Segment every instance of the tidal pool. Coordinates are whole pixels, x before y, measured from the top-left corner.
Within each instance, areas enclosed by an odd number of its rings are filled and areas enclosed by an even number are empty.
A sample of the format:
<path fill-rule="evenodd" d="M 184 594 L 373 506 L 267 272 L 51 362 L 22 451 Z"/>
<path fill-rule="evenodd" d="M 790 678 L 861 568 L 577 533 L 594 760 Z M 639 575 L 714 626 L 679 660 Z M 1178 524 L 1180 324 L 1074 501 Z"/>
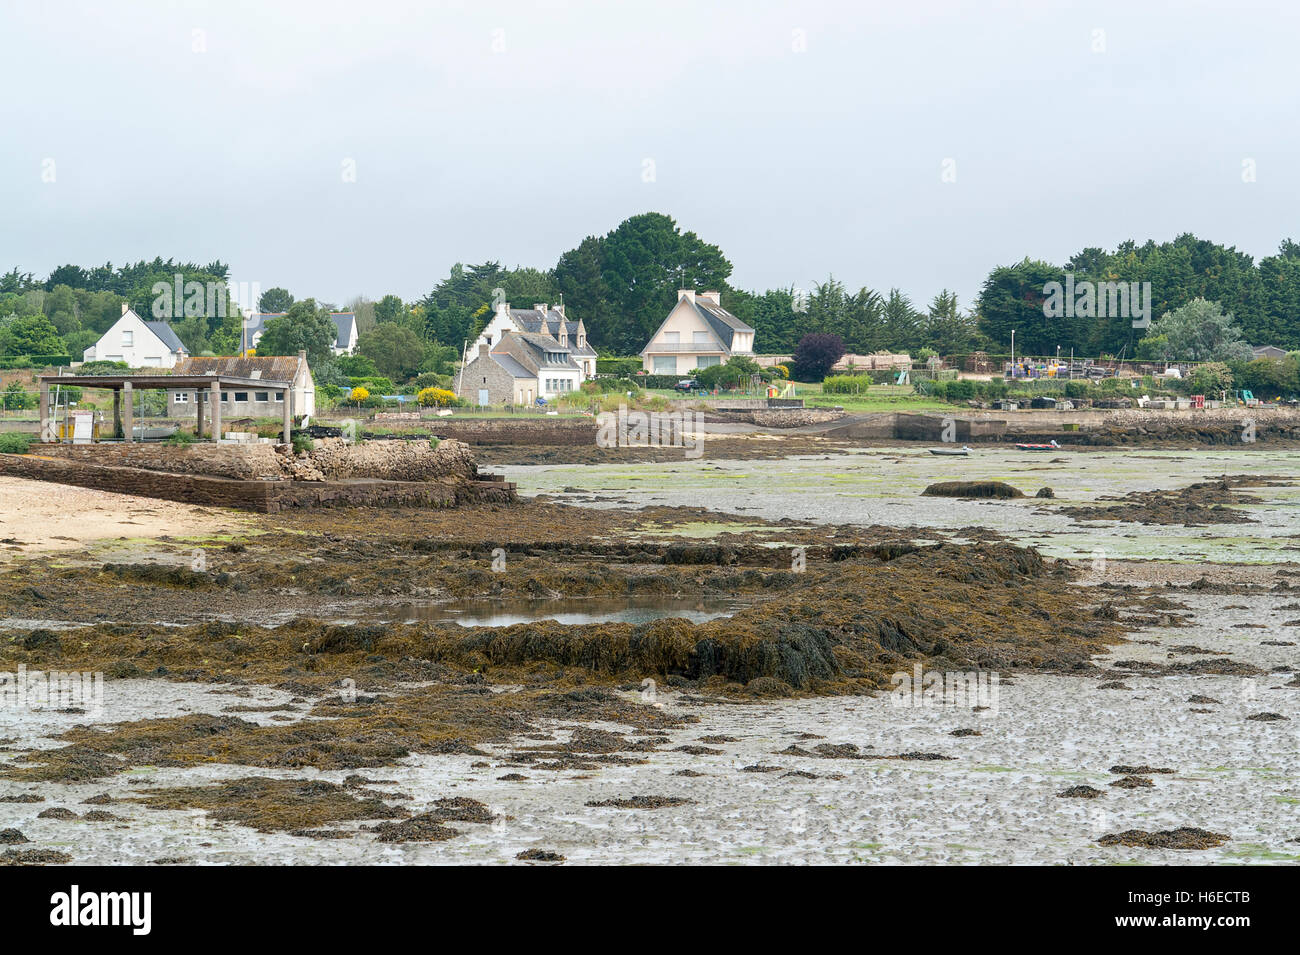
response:
<path fill-rule="evenodd" d="M 406 603 L 372 607 L 360 612 L 351 612 L 348 619 L 384 623 L 450 622 L 466 627 L 502 627 L 542 620 L 551 620 L 568 625 L 620 622 L 638 624 L 666 618 L 683 618 L 696 623 L 733 615 L 747 603 L 736 599 L 705 596 L 684 597 L 645 596 L 539 599 L 478 599 L 436 603 Z"/>

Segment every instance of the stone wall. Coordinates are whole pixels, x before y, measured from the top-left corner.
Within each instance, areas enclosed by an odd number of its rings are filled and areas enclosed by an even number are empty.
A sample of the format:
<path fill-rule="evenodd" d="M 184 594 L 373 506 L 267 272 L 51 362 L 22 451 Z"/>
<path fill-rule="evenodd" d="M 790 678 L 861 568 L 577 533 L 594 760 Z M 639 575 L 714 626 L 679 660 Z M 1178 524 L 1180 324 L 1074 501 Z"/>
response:
<path fill-rule="evenodd" d="M 477 469 L 470 449 L 464 443 L 448 439 L 434 449 L 425 441 L 373 441 L 351 446 L 341 439 L 321 439 L 310 454 L 294 455 L 288 446 L 264 444 L 204 444 L 185 445 L 155 444 L 41 445 L 32 449 L 39 455 L 90 464 L 245 480 L 321 481 L 360 478 L 369 478 L 392 481 L 473 480 Z"/>
<path fill-rule="evenodd" d="M 749 423 L 765 428 L 787 429 L 832 422 L 846 417 L 846 412 L 824 409 L 788 408 L 783 409 L 725 412 L 705 412 L 705 420 L 709 422 L 736 423 Z"/>
<path fill-rule="evenodd" d="M 193 474 L 240 479 L 279 480 L 285 476 L 283 458 L 271 444 L 223 444 L 199 443 L 191 445 L 135 442 L 85 445 L 49 444 L 32 446 L 33 454 L 106 466 L 127 467 L 178 474 Z"/>
<path fill-rule="evenodd" d="M 392 481 L 364 479 L 311 482 L 283 480 L 268 481 L 163 472 L 141 468 L 103 465 L 72 457 L 0 454 L 0 475 L 54 482 L 99 490 L 204 505 L 272 513 L 294 507 L 349 506 L 393 506 L 448 507 L 480 501 L 507 502 L 515 500 L 514 485 L 501 481 L 446 479 L 434 481 Z"/>
<path fill-rule="evenodd" d="M 595 445 L 597 426 L 594 418 L 555 418 L 532 414 L 521 414 L 516 417 L 486 418 L 477 419 L 449 417 L 428 421 L 430 431 L 441 438 L 454 439 L 472 445 L 533 445 L 554 446 Z"/>

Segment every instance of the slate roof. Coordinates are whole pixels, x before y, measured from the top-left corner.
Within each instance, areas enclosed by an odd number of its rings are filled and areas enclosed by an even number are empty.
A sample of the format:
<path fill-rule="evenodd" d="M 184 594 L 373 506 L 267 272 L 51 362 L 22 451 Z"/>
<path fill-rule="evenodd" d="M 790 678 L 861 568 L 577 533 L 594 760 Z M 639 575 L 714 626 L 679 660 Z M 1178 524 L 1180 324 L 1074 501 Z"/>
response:
<path fill-rule="evenodd" d="M 337 331 L 334 347 L 343 348 L 347 342 L 352 340 L 355 327 L 355 312 L 331 313 L 331 318 L 335 323 Z"/>
<path fill-rule="evenodd" d="M 569 356 L 569 349 L 560 345 L 549 336 L 525 332 L 506 334 L 489 353 L 495 358 L 501 355 L 508 355 L 524 368 L 530 371 L 532 377 L 536 377 L 542 369 L 562 369 L 580 371 L 579 367 Z M 548 361 L 546 355 L 556 353 L 564 354 L 564 360 L 560 362 Z"/>
<path fill-rule="evenodd" d="M 547 334 L 558 340 L 560 332 L 560 326 L 563 321 L 569 342 L 569 347 L 571 354 L 587 357 L 596 357 L 597 354 L 588 342 L 579 348 L 577 344 L 579 322 L 565 319 L 557 310 L 552 308 L 547 311 L 545 315 L 538 309 L 509 309 L 510 317 L 524 333 Z"/>
<path fill-rule="evenodd" d="M 165 345 L 172 353 L 188 353 L 188 350 L 171 327 L 166 321 L 148 321 L 144 323 Z"/>
<path fill-rule="evenodd" d="M 530 371 L 521 364 L 512 356 L 503 352 L 489 353 L 489 357 L 515 378 L 526 379 L 536 379 L 536 374 Z"/>
<path fill-rule="evenodd" d="M 723 308 L 706 302 L 700 302 L 697 297 L 693 304 L 696 310 L 705 321 L 708 326 L 729 351 L 732 347 L 734 332 L 739 331 L 753 332 L 755 330 Z"/>

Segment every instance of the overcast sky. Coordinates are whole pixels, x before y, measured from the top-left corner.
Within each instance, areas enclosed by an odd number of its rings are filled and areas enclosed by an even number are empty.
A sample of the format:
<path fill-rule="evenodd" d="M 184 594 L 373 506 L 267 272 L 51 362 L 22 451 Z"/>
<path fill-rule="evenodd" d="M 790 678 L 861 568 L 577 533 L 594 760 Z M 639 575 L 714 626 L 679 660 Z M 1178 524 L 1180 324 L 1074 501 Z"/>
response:
<path fill-rule="evenodd" d="M 357 294 L 419 297 L 459 261 L 552 267 L 560 253 L 642 211 L 662 211 L 724 250 L 740 288 L 807 287 L 831 273 L 853 288 L 898 286 L 922 303 L 947 286 L 968 304 L 990 268 L 1029 256 L 1061 261 L 1080 248 L 1191 232 L 1263 257 L 1286 236 L 1300 237 L 1300 127 L 1296 110 L 1300 5 L 1290 2 L 953 3 L 928 0 L 561 2 L 230 2 L 6 0 L 0 8 L 0 266 L 45 274 L 61 263 L 92 265 L 165 257 L 230 263 L 232 278 L 339 303 Z M 1248 159 L 1258 181 L 1242 181 Z"/>

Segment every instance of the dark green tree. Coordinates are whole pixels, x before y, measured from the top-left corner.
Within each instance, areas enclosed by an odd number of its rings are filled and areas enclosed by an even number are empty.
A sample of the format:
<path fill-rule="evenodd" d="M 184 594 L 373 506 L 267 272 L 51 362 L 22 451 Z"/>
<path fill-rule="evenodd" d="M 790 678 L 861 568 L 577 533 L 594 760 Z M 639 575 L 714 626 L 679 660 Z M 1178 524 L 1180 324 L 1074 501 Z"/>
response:
<path fill-rule="evenodd" d="M 262 355 L 295 355 L 301 350 L 306 350 L 309 361 L 314 362 L 326 360 L 331 356 L 333 344 L 337 335 L 337 328 L 332 320 L 328 309 L 318 307 L 314 299 L 309 298 L 295 303 L 289 307 L 287 314 L 269 321 L 257 346 L 257 354 Z"/>

